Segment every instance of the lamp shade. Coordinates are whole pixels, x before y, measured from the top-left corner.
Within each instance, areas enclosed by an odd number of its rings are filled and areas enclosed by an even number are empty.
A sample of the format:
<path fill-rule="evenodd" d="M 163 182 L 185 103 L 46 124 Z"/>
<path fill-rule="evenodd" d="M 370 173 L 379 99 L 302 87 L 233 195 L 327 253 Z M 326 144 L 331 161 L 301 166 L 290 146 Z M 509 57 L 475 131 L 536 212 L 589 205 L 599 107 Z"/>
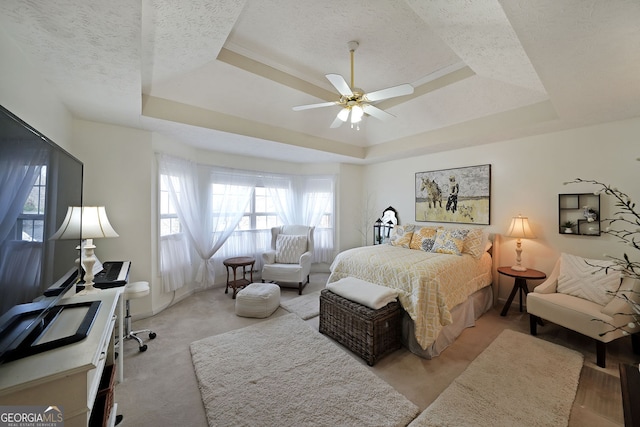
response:
<path fill-rule="evenodd" d="M 120 237 L 110 224 L 104 206 L 87 206 L 83 207 L 75 206 L 70 206 L 61 226 L 50 239 L 86 239 L 101 238 Z"/>
<path fill-rule="evenodd" d="M 511 223 L 507 232 L 506 236 L 516 238 L 526 238 L 531 239 L 536 238 L 530 227 L 527 217 L 523 217 L 519 214 L 517 217 L 513 217 Z"/>

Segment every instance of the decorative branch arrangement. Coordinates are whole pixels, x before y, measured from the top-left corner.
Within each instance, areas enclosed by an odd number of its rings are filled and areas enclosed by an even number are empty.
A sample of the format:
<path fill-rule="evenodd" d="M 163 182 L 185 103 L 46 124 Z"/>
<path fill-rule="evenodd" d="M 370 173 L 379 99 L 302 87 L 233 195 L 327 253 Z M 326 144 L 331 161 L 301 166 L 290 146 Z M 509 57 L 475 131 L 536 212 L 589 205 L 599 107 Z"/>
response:
<path fill-rule="evenodd" d="M 640 250 L 640 215 L 636 210 L 636 205 L 627 194 L 614 187 L 595 180 L 585 180 L 578 178 L 572 181 L 567 182 L 563 184 L 588 183 L 599 187 L 595 195 L 603 194 L 614 197 L 616 210 L 610 218 L 605 218 L 600 220 L 604 227 L 603 233 L 615 236 L 622 243 L 636 250 Z M 601 267 L 606 272 L 610 269 L 622 272 L 624 278 L 626 276 L 640 281 L 640 262 L 631 260 L 626 252 L 620 257 L 604 254 L 614 264 L 610 267 Z M 634 320 L 626 325 L 628 329 L 635 329 L 640 323 L 640 298 L 631 299 L 626 293 L 614 293 L 616 298 L 620 298 L 627 302 L 634 312 L 630 314 Z M 616 330 L 621 330 L 626 334 L 630 333 L 624 328 L 611 325 Z M 632 295 L 640 296 L 637 291 L 628 291 Z M 620 314 L 629 315 L 629 313 L 615 313 Z"/>

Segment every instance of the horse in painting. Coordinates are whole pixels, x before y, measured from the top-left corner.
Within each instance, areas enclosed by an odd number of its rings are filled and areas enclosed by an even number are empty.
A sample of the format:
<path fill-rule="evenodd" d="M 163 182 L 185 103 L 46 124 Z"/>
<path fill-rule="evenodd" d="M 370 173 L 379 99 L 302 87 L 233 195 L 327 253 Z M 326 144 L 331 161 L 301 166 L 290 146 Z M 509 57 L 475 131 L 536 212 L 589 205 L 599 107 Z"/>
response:
<path fill-rule="evenodd" d="M 427 190 L 427 200 L 429 209 L 433 206 L 434 209 L 436 206 L 436 201 L 439 205 L 439 207 L 442 207 L 442 192 L 439 186 L 435 181 L 428 178 L 422 178 L 421 191 Z"/>

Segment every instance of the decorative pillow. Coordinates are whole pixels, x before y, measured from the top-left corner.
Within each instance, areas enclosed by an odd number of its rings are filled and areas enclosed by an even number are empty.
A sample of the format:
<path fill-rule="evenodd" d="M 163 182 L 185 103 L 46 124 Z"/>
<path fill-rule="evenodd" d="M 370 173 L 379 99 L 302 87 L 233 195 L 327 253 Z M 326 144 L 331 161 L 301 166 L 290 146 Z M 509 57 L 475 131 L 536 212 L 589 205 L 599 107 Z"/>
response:
<path fill-rule="evenodd" d="M 464 247 L 464 242 L 469 230 L 465 229 L 438 229 L 436 235 L 435 242 L 433 246 L 432 252 L 457 255 L 462 255 L 462 251 Z"/>
<path fill-rule="evenodd" d="M 415 225 L 408 225 L 402 226 L 396 225 L 393 229 L 390 238 L 389 242 L 394 246 L 398 246 L 408 248 L 412 238 L 414 231 Z"/>
<path fill-rule="evenodd" d="M 472 229 L 468 229 L 467 237 L 464 240 L 464 246 L 462 252 L 469 254 L 478 260 L 482 256 L 485 251 L 485 245 L 487 240 L 487 236 L 483 229 L 477 228 Z"/>
<path fill-rule="evenodd" d="M 409 245 L 409 249 L 415 249 L 422 250 L 427 252 L 431 251 L 435 242 L 435 238 L 437 230 L 437 227 L 422 226 L 415 229 Z"/>
<path fill-rule="evenodd" d="M 278 234 L 276 241 L 276 252 L 275 259 L 276 263 L 287 264 L 296 264 L 300 262 L 300 256 L 306 251 L 307 241 L 307 236 L 303 235 L 290 235 Z"/>
<path fill-rule="evenodd" d="M 610 261 L 587 259 L 565 253 L 561 253 L 560 268 L 557 287 L 557 292 L 574 296 L 594 302 L 600 305 L 606 305 L 614 298 L 614 294 L 619 288 L 622 277 L 621 272 L 610 269 L 607 272 L 606 268 L 616 265 Z"/>

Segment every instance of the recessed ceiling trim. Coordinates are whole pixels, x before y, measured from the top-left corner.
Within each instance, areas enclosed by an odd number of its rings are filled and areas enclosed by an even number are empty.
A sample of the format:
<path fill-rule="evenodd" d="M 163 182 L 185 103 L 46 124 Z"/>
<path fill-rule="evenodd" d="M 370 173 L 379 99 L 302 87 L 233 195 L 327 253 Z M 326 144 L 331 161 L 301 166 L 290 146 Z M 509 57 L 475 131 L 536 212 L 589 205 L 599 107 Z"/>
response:
<path fill-rule="evenodd" d="M 399 105 L 413 99 L 455 83 L 474 76 L 475 72 L 468 66 L 464 66 L 464 67 L 427 82 L 414 88 L 414 93 L 401 98 L 385 100 L 375 105 L 379 107 L 379 108 L 386 109 Z"/>
<path fill-rule="evenodd" d="M 335 100 L 335 94 L 332 92 L 312 84 L 292 75 L 286 73 L 260 62 L 237 53 L 222 47 L 217 59 L 228 64 L 284 85 L 308 94 L 326 101 L 331 101 Z"/>
<path fill-rule="evenodd" d="M 366 152 L 366 159 L 384 158 L 402 153 L 423 149 L 433 146 L 464 141 L 482 140 L 498 132 L 501 133 L 559 119 L 556 111 L 550 101 L 545 101 L 512 110 L 491 115 L 427 132 L 422 133 L 369 147 Z"/>
<path fill-rule="evenodd" d="M 364 159 L 365 152 L 364 148 L 338 142 L 310 135 L 260 123 L 221 113 L 153 96 L 143 95 L 142 100 L 142 115 L 149 117 L 237 134 L 291 145 L 299 147 L 312 149 L 360 159 Z"/>

